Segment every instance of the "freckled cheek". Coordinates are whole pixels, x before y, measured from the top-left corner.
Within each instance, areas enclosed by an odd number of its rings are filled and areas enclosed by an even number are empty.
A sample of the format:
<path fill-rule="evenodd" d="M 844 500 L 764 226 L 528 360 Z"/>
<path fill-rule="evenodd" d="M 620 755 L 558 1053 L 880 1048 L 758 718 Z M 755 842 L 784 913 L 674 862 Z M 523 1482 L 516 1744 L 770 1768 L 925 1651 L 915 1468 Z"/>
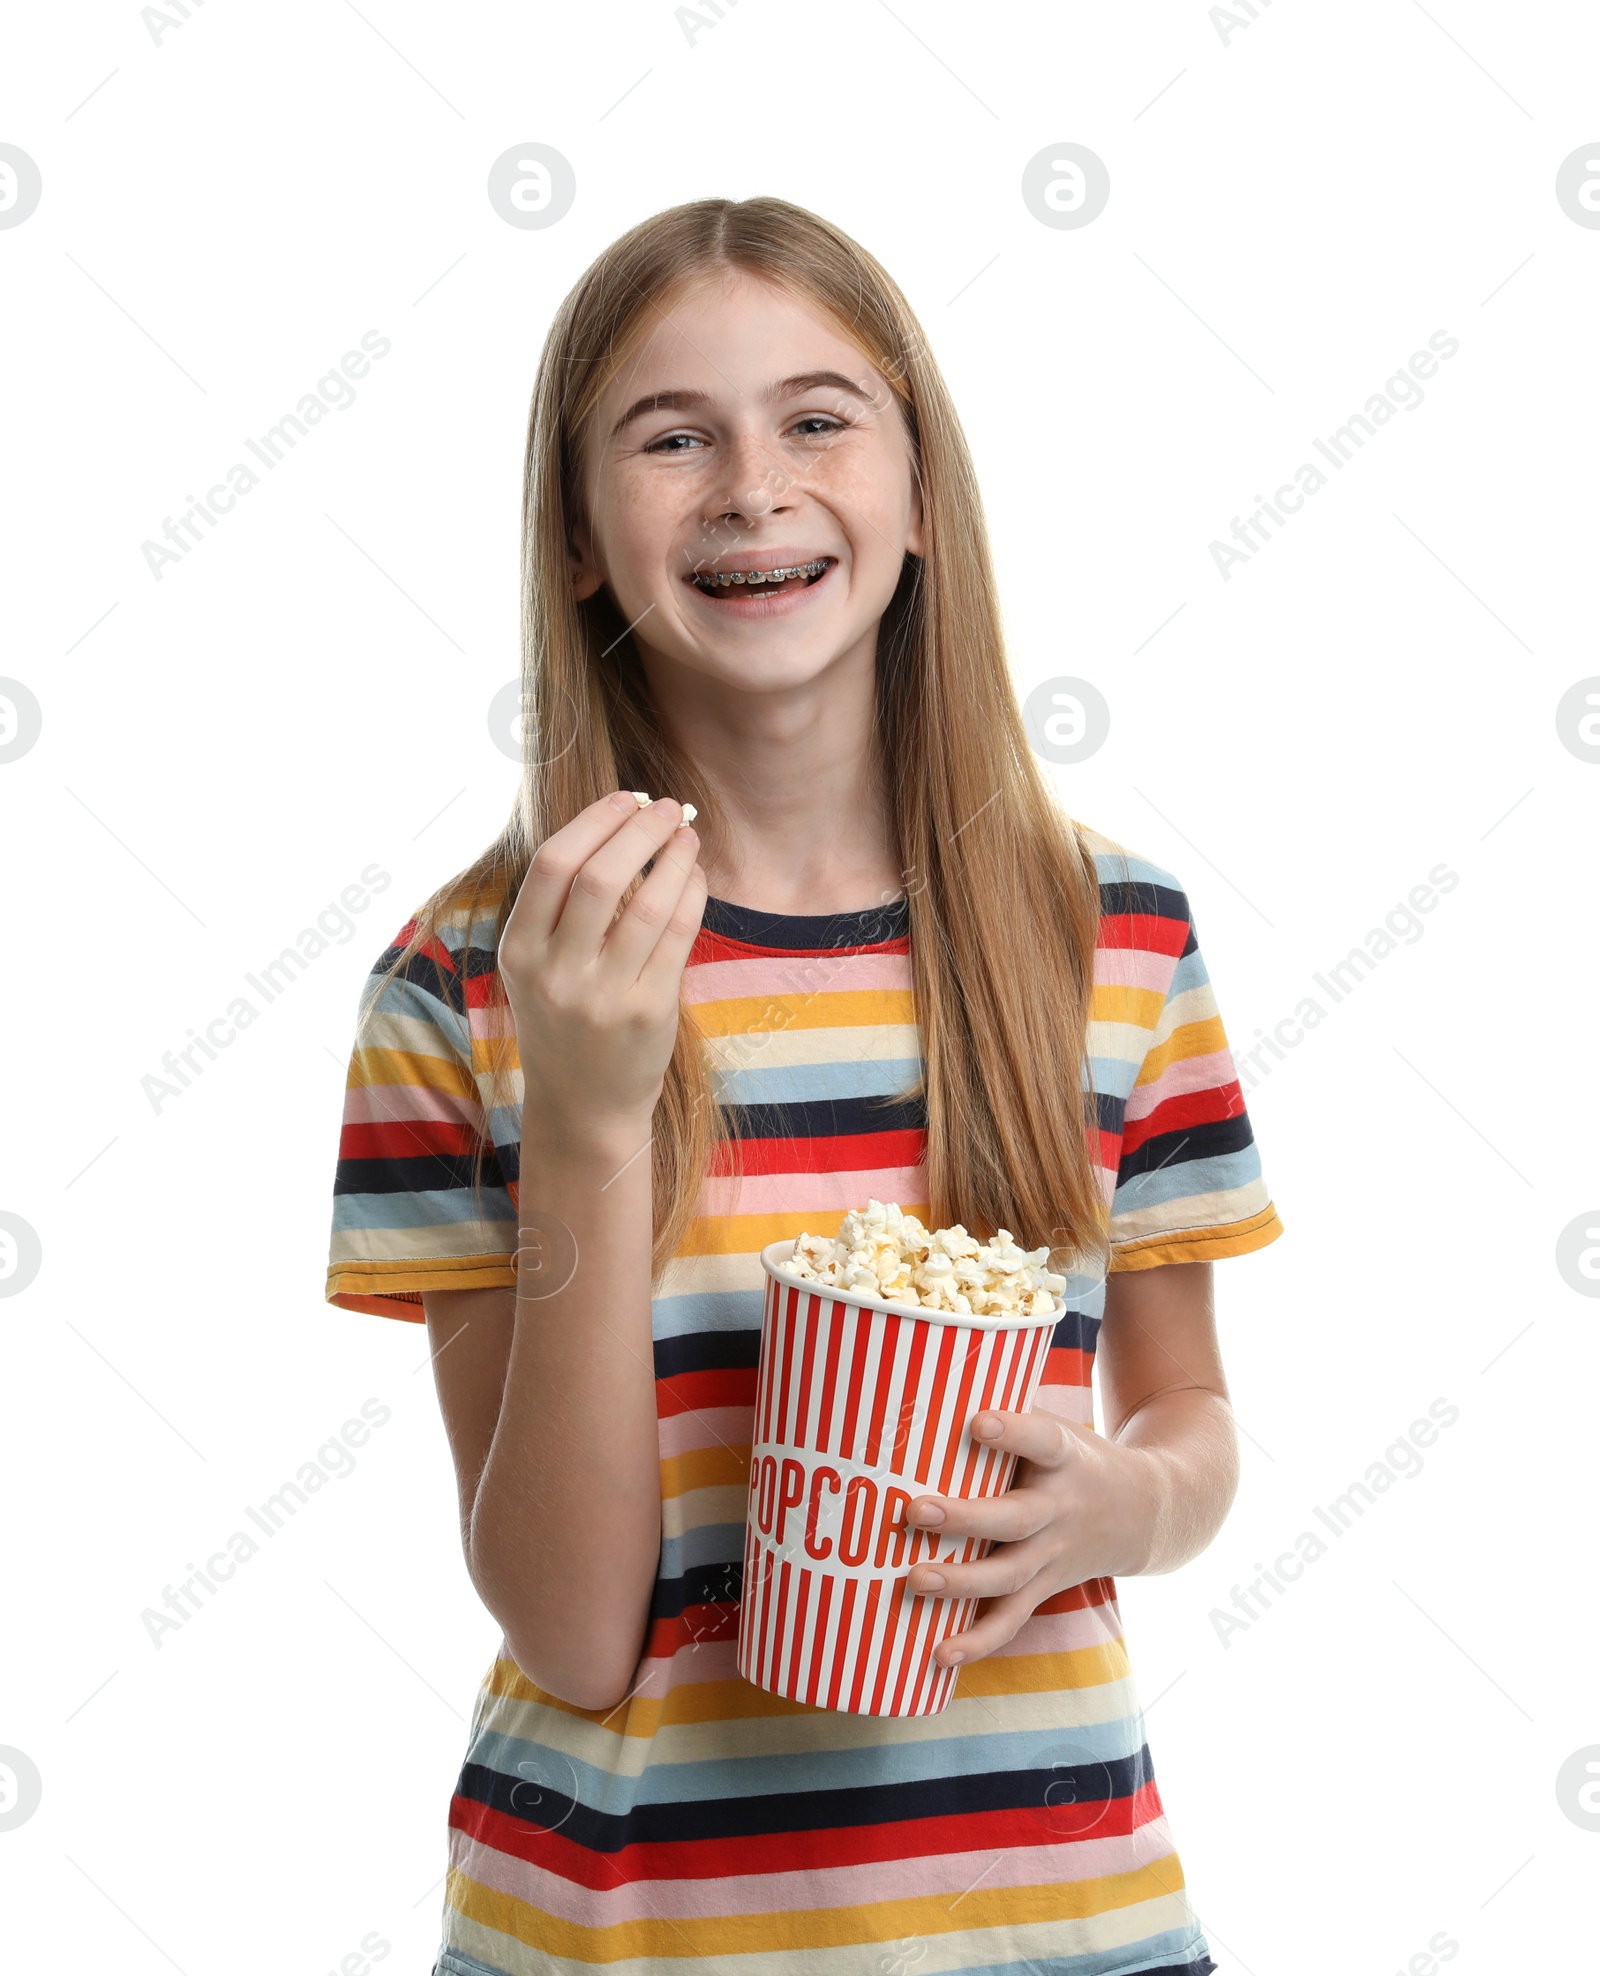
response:
<path fill-rule="evenodd" d="M 812 478 L 815 497 L 830 508 L 850 534 L 856 563 L 874 567 L 879 561 L 899 569 L 899 545 L 903 542 L 912 509 L 908 466 L 898 461 L 842 453 L 827 458 Z"/>
<path fill-rule="evenodd" d="M 613 588 L 631 595 L 644 591 L 657 592 L 671 576 L 671 549 L 681 534 L 683 490 L 618 476 L 601 491 L 596 510 L 596 540 Z"/>

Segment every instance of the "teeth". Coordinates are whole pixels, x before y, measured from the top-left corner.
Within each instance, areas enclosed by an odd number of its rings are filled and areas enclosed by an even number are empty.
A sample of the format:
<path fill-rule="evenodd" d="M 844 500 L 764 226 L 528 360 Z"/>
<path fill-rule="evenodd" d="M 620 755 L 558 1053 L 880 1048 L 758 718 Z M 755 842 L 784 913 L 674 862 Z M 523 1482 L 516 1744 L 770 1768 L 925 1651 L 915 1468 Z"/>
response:
<path fill-rule="evenodd" d="M 695 583 L 703 588 L 713 584 L 726 588 L 731 584 L 758 586 L 764 584 L 781 582 L 794 577 L 809 577 L 818 574 L 827 567 L 829 558 L 822 558 L 807 564 L 769 571 L 702 572 L 695 575 Z"/>

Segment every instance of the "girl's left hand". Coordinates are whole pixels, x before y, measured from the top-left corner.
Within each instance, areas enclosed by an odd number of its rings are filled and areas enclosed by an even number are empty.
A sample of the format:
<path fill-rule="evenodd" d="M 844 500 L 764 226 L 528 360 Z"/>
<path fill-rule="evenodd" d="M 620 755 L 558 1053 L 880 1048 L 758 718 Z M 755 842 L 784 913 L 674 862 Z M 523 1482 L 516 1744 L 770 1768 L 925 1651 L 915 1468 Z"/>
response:
<path fill-rule="evenodd" d="M 935 1649 L 934 1661 L 947 1666 L 987 1656 L 1010 1640 L 1041 1604 L 1060 1591 L 1097 1577 L 1137 1573 L 1150 1557 L 1160 1499 L 1156 1459 L 1148 1451 L 1123 1445 L 1045 1411 L 1020 1413 L 989 1409 L 973 1417 L 970 1428 L 974 1440 L 1021 1456 L 1011 1487 L 1002 1496 L 971 1501 L 931 1494 L 915 1498 L 907 1513 L 908 1526 L 936 1531 L 940 1539 L 974 1536 L 998 1540 L 988 1557 L 963 1565 L 923 1560 L 908 1573 L 907 1591 L 947 1598 L 979 1597 L 985 1601 L 974 1624 Z"/>

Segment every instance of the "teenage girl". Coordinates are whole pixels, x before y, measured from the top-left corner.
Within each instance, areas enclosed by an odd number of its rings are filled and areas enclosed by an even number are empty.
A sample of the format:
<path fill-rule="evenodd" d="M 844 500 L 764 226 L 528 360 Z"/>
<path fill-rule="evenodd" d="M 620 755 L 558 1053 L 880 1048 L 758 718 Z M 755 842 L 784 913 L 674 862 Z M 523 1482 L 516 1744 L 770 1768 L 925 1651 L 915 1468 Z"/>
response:
<path fill-rule="evenodd" d="M 1210 1265 L 1280 1234 L 1179 880 L 1065 815 L 1031 752 L 1011 682 L 974 475 L 954 409 L 909 305 L 880 264 L 831 224 L 780 200 L 704 200 L 655 215 L 612 245 L 576 284 L 549 333 L 534 392 L 525 481 L 524 783 L 502 837 L 400 929 L 365 993 L 347 1091 L 327 1295 L 344 1307 L 427 1322 L 471 1580 L 504 1636 L 483 1683 L 454 1800 L 439 1976 L 529 1976 L 535 1971 L 792 1976 L 1213 1971 L 1153 1777 L 1115 1599 L 1117 1574 L 1172 1571 L 1212 1540 L 1236 1489 L 1236 1440 L 1213 1321 Z M 975 1623 L 937 1650 L 961 1669 L 950 1705 L 925 1718 L 855 1716 L 776 1698 L 738 1676 L 734 1655 L 766 1243 L 830 1231 L 869 1199 L 1074 1255 L 1063 1318 L 1034 1409 L 978 1415 L 971 1430 L 1022 1458 L 1010 1493 L 984 1505 L 920 1496 L 912 1522 L 998 1541 L 980 1563 L 912 1570 L 906 1592 L 982 1600 Z"/>

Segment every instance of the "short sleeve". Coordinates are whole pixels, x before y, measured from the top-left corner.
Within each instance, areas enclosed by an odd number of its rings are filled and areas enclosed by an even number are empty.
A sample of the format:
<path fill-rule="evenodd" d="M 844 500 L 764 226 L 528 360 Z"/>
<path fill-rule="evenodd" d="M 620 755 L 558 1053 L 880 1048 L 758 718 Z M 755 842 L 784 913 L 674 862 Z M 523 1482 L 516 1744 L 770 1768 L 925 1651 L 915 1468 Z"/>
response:
<path fill-rule="evenodd" d="M 1264 1247 L 1284 1231 L 1263 1174 L 1256 1142 L 1185 892 L 1175 878 L 1141 861 L 1126 923 L 1140 927 L 1137 943 L 1160 979 L 1158 955 L 1171 955 L 1170 973 L 1125 1108 L 1109 1230 L 1112 1272 L 1228 1257 Z"/>
<path fill-rule="evenodd" d="M 466 984 L 473 976 L 470 928 L 461 930 L 457 946 L 448 927 L 421 946 L 386 984 L 383 979 L 413 930 L 409 923 L 376 963 L 364 987 L 347 1077 L 336 1167 L 326 1300 L 350 1310 L 422 1322 L 424 1290 L 514 1287 L 517 1213 L 496 1146 L 476 1158 L 486 1116 L 474 1069 Z"/>

